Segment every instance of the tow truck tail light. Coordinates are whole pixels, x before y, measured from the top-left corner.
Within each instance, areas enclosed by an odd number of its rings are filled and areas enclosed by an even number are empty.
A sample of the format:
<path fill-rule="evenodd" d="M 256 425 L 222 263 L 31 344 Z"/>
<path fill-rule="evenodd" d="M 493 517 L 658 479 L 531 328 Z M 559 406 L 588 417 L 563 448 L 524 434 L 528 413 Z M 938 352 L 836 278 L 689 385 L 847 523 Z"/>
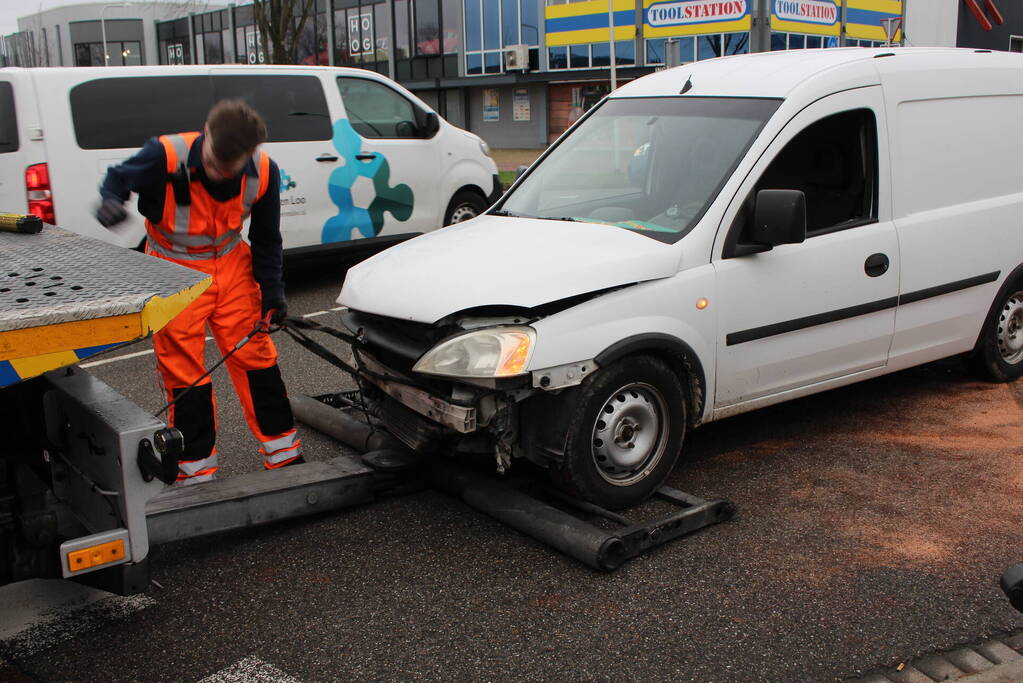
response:
<path fill-rule="evenodd" d="M 47 163 L 29 165 L 25 172 L 25 180 L 28 204 L 28 213 L 36 215 L 44 222 L 56 225 L 52 193 L 51 189 Z"/>

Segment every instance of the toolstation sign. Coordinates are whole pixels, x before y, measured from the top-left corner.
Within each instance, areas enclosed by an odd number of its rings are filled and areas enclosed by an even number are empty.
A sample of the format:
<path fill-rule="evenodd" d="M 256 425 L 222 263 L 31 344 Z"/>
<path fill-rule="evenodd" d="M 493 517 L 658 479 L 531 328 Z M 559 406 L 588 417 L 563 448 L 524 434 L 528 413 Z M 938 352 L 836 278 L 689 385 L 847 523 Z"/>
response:
<path fill-rule="evenodd" d="M 675 2 L 660 2 L 650 5 L 646 11 L 646 23 L 653 27 L 679 26 L 737 20 L 745 16 L 750 12 L 747 0 L 684 0 Z"/>
<path fill-rule="evenodd" d="M 838 20 L 839 9 L 834 2 L 819 0 L 776 0 L 774 10 L 777 17 L 782 20 L 786 21 L 810 23 L 825 25 L 834 25 Z"/>

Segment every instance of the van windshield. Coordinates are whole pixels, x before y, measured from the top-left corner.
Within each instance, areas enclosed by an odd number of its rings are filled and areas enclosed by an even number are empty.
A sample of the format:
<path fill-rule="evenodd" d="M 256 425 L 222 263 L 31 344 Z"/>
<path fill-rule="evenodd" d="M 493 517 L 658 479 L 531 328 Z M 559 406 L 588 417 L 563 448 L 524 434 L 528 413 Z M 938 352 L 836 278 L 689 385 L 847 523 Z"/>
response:
<path fill-rule="evenodd" d="M 676 242 L 698 222 L 759 131 L 780 104 L 780 100 L 744 98 L 705 98 L 675 96 L 651 98 L 608 99 L 594 112 L 510 193 L 493 213 L 606 224 L 637 231 L 664 242 Z"/>

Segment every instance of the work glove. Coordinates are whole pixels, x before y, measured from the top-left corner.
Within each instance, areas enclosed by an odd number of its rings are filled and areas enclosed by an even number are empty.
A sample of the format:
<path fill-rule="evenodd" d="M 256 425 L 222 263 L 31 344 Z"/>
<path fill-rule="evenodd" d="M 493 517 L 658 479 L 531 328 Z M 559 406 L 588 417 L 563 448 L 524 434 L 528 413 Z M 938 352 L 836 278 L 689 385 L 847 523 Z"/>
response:
<path fill-rule="evenodd" d="M 105 228 L 110 228 L 124 221 L 127 217 L 127 213 L 123 206 L 122 202 L 115 199 L 106 198 L 98 207 L 95 212 L 95 216 L 98 222 Z"/>
<path fill-rule="evenodd" d="M 283 295 L 266 297 L 262 300 L 262 317 L 265 318 L 268 312 L 273 311 L 269 322 L 274 325 L 280 325 L 287 316 L 288 309 L 286 300 Z"/>

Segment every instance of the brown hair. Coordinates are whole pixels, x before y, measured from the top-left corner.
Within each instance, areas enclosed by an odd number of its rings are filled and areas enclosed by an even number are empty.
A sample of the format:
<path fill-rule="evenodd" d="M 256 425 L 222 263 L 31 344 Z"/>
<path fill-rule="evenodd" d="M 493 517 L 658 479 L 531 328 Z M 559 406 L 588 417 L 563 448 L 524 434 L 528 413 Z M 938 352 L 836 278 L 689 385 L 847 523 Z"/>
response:
<path fill-rule="evenodd" d="M 251 154 L 255 148 L 267 139 L 267 127 L 262 117 L 244 101 L 240 99 L 225 99 L 216 103 L 210 111 L 206 121 L 212 138 L 213 153 L 221 161 L 232 161 Z"/>

